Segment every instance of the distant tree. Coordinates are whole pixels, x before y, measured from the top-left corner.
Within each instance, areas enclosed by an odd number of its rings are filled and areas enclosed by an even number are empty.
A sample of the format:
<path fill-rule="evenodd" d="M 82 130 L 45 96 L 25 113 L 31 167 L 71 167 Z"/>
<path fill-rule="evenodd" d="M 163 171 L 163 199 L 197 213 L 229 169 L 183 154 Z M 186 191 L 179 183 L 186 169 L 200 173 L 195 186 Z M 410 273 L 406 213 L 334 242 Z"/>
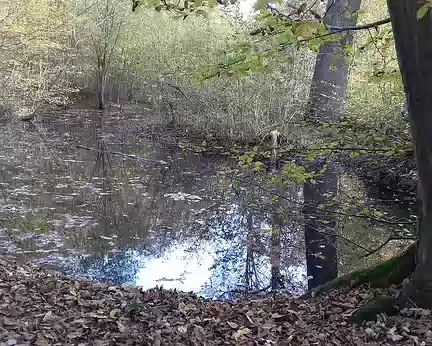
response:
<path fill-rule="evenodd" d="M 125 0 L 97 0 L 93 1 L 87 0 L 77 0 L 75 13 L 83 18 L 82 22 L 83 27 L 77 29 L 81 31 L 80 35 L 89 37 L 91 44 L 94 60 L 97 84 L 97 107 L 103 110 L 106 106 L 105 93 L 106 95 L 107 80 L 112 68 L 115 55 L 119 48 L 118 44 L 124 31 L 127 15 L 130 11 L 130 2 Z"/>

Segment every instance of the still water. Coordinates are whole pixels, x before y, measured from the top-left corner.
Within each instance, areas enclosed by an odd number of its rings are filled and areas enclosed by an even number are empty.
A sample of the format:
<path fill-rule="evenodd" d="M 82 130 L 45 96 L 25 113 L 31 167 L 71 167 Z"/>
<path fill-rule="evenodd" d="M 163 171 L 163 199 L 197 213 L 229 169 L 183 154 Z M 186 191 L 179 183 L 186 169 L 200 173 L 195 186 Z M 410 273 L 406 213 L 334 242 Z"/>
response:
<path fill-rule="evenodd" d="M 132 284 L 148 288 L 158 286 L 196 292 L 204 296 L 216 298 L 231 297 L 237 292 L 282 288 L 297 293 L 305 291 L 308 281 L 307 259 L 305 248 L 302 184 L 275 184 L 267 171 L 258 173 L 240 169 L 234 157 L 205 153 L 195 153 L 183 148 L 181 141 L 169 141 L 148 136 L 140 116 L 128 115 L 117 116 L 72 110 L 67 116 L 40 118 L 36 125 L 8 120 L 0 122 L 0 254 L 22 262 L 30 262 L 51 266 L 71 276 L 120 284 Z M 389 224 L 352 216 L 367 206 L 390 218 L 394 216 L 394 206 L 368 198 L 367 189 L 351 174 L 342 174 L 339 179 L 338 192 L 340 203 L 334 228 L 338 231 L 338 257 L 332 258 L 341 273 L 391 255 L 397 247 L 386 248 L 367 259 L 358 260 L 359 256 L 397 232 L 411 233 L 411 229 L 403 222 Z M 314 257 L 328 260 L 322 254 L 314 253 Z"/>

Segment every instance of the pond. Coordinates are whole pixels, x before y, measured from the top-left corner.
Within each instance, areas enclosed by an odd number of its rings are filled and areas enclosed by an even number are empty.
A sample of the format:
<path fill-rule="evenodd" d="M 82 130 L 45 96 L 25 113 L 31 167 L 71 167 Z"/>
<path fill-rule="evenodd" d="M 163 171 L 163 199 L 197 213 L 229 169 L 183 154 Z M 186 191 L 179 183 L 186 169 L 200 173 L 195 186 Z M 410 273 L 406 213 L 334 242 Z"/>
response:
<path fill-rule="evenodd" d="M 393 242 L 365 259 L 361 256 L 395 234 L 412 235 L 415 220 L 410 211 L 413 199 L 401 206 L 368 197 L 367 188 L 354 175 L 341 171 L 333 188 L 338 194 L 338 208 L 323 216 L 323 208 L 309 210 L 306 219 L 303 184 L 281 184 L 274 181 L 277 172 L 254 172 L 249 169 L 240 169 L 236 158 L 225 155 L 193 152 L 184 148 L 180 142 L 151 139 L 140 116 L 131 114 L 117 115 L 75 110 L 61 117 L 43 117 L 35 124 L 7 120 L 0 122 L 0 254 L 20 262 L 30 262 L 53 267 L 74 277 L 120 284 L 138 285 L 147 288 L 158 286 L 195 292 L 208 298 L 229 298 L 246 291 L 259 292 L 274 288 L 284 289 L 294 293 L 302 293 L 318 271 L 325 273 L 319 280 L 326 280 L 326 276 L 345 272 L 391 255 L 406 243 Z M 315 229 L 305 238 L 305 220 L 315 217 L 325 227 L 324 231 Z M 310 242 L 317 241 L 317 235 L 322 238 L 306 252 Z M 323 196 L 317 183 L 314 193 Z M 383 217 L 391 222 L 376 222 Z"/>

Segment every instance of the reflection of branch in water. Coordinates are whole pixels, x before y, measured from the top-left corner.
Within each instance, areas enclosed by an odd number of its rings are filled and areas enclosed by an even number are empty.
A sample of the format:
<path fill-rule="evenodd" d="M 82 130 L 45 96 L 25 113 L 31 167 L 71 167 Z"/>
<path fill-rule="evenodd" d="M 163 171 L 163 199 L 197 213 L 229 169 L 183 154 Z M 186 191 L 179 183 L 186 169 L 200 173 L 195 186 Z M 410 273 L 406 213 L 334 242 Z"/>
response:
<path fill-rule="evenodd" d="M 411 225 L 418 223 L 415 221 L 398 221 L 400 220 L 392 221 L 388 220 L 374 217 L 366 215 L 353 214 L 347 213 L 340 211 L 329 210 L 324 208 L 315 207 L 316 210 L 320 210 L 328 213 L 333 214 L 370 220 L 376 222 L 392 225 L 400 225 L 398 224 L 407 225 Z M 233 176 L 232 173 L 227 173 L 226 176 L 234 180 L 251 185 L 257 187 L 263 191 L 287 201 L 295 204 L 301 206 L 307 206 L 307 204 L 285 196 L 277 193 L 258 184 L 251 181 L 249 181 Z"/>
<path fill-rule="evenodd" d="M 113 174 L 113 171 L 110 157 L 107 152 L 106 144 L 103 138 L 98 138 L 98 149 L 95 164 L 91 176 L 92 177 L 96 174 L 100 174 L 101 172 L 102 178 L 103 207 L 103 211 L 104 219 L 103 217 L 104 228 L 105 234 L 108 229 L 108 222 L 107 224 L 108 215 L 112 215 L 112 220 L 114 225 L 117 230 L 119 229 L 115 211 L 115 209 L 111 203 L 110 203 L 111 209 L 110 214 L 108 211 L 108 202 L 111 202 L 112 202 L 112 198 L 108 195 L 108 191 L 112 190 L 112 188 L 108 173 L 109 169 Z"/>
<path fill-rule="evenodd" d="M 257 237 L 254 231 L 253 226 L 253 217 L 252 213 L 248 213 L 247 218 L 247 229 L 248 231 L 246 237 L 246 254 L 245 277 L 245 289 L 249 291 L 260 287 L 262 282 L 259 277 L 255 255 L 256 253 L 260 253 L 257 250 L 259 246 L 257 243 Z"/>
<path fill-rule="evenodd" d="M 57 168 L 59 168 L 59 162 L 64 163 L 62 161 L 58 160 L 51 145 L 46 146 L 46 143 L 50 143 L 51 141 L 47 136 L 46 132 L 47 132 L 43 127 L 38 124 L 40 123 L 29 123 L 24 125 L 24 126 L 28 125 L 28 127 L 31 127 L 37 134 L 39 138 L 38 144 L 39 144 L 41 151 L 45 150 L 50 156 L 50 162 Z M 29 143 L 32 143 L 32 146 L 35 147 L 35 143 L 30 139 L 29 138 Z M 27 135 L 30 132 L 28 131 L 23 132 Z"/>
<path fill-rule="evenodd" d="M 104 151 L 108 154 L 116 155 L 125 157 L 133 159 L 146 161 L 150 162 L 163 164 L 167 164 L 167 162 L 160 160 L 154 160 L 150 159 L 140 156 L 128 154 L 120 153 L 122 152 L 108 151 Z M 92 151 L 99 151 L 102 149 L 99 149 L 87 147 L 80 145 L 76 145 L 76 148 Z"/>
<path fill-rule="evenodd" d="M 184 284 L 184 278 L 178 277 L 180 278 L 173 278 L 163 277 L 159 279 L 154 280 L 156 281 L 154 282 L 181 282 L 179 283 Z"/>
<path fill-rule="evenodd" d="M 0 183 L 0 187 L 2 194 L 3 200 L 5 204 L 8 204 L 7 197 L 7 195 L 5 187 L 4 188 L 3 183 Z M 2 177 L 2 181 L 6 182 L 6 179 L 4 175 L 4 170 L 1 170 L 0 173 Z"/>
<path fill-rule="evenodd" d="M 334 232 L 333 228 L 328 227 L 325 225 L 320 225 L 320 227 L 329 229 L 332 232 L 327 232 L 317 228 L 313 226 L 309 223 L 307 223 L 308 227 L 313 231 L 321 234 L 327 236 L 335 236 L 342 239 L 351 244 L 367 252 L 370 252 L 370 250 L 357 243 L 350 239 L 338 233 Z"/>

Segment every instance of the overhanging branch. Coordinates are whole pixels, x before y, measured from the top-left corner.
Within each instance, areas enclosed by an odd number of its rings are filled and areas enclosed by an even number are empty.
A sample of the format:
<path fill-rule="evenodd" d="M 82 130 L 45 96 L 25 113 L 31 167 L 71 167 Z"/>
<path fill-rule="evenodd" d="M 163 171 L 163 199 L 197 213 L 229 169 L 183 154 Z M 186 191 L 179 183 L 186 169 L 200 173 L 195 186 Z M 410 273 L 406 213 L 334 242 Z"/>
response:
<path fill-rule="evenodd" d="M 330 33 L 335 33 L 347 31 L 354 31 L 365 30 L 373 28 L 377 28 L 382 25 L 389 23 L 390 23 L 390 18 L 385 18 L 385 19 L 366 24 L 355 26 L 335 26 L 327 25 L 328 30 L 329 28 Z M 293 21 L 291 15 L 289 15 L 285 14 L 273 6 L 268 4 L 268 8 L 271 12 L 276 14 L 282 18 L 288 21 Z"/>
<path fill-rule="evenodd" d="M 390 18 L 385 19 L 374 22 L 362 25 L 356 26 L 351 26 L 341 27 L 333 26 L 329 26 L 329 30 L 330 29 L 335 32 L 352 31 L 365 30 L 373 28 L 377 28 L 382 25 L 389 23 L 390 23 Z"/>

